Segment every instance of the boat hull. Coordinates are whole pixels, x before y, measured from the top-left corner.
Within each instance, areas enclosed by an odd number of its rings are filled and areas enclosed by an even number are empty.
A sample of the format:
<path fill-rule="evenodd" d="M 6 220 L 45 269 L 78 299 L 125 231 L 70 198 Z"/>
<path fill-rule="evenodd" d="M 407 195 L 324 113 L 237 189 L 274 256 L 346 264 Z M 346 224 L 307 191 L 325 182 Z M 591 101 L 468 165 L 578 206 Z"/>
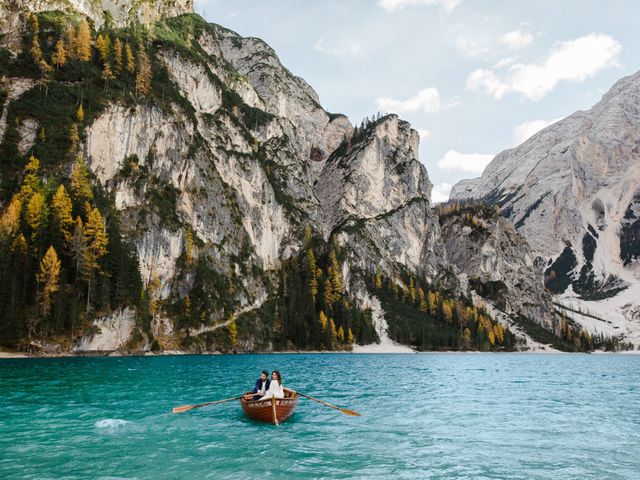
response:
<path fill-rule="evenodd" d="M 245 414 L 250 418 L 257 421 L 275 424 L 276 425 L 285 421 L 293 414 L 298 398 L 296 394 L 288 398 L 275 398 L 253 401 L 248 401 L 244 399 L 239 400 Z"/>

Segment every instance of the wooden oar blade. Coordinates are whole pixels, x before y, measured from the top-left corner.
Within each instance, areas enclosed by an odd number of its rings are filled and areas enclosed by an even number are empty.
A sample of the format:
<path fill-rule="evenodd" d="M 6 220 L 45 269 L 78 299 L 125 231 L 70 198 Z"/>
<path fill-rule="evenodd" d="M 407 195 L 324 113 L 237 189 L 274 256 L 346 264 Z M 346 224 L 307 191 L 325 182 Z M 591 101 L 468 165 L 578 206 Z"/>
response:
<path fill-rule="evenodd" d="M 185 405 L 183 406 L 175 407 L 172 409 L 172 413 L 176 414 L 177 413 L 182 413 L 190 410 L 195 407 L 191 405 Z"/>
<path fill-rule="evenodd" d="M 341 409 L 339 410 L 346 414 L 352 416 L 360 416 L 362 415 L 354 411 L 345 409 Z"/>

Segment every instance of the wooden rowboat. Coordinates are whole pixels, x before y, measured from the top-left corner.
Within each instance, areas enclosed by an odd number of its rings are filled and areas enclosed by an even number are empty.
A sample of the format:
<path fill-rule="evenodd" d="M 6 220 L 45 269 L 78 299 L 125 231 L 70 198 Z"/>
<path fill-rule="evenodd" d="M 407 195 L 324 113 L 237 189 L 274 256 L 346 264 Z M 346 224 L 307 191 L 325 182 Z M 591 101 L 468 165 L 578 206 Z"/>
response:
<path fill-rule="evenodd" d="M 254 420 L 270 423 L 277 425 L 286 420 L 292 415 L 297 403 L 298 397 L 297 392 L 284 388 L 285 398 L 273 398 L 262 400 L 246 400 L 244 397 L 239 400 L 245 414 L 250 418 Z M 247 392 L 247 394 L 252 394 L 252 392 Z"/>

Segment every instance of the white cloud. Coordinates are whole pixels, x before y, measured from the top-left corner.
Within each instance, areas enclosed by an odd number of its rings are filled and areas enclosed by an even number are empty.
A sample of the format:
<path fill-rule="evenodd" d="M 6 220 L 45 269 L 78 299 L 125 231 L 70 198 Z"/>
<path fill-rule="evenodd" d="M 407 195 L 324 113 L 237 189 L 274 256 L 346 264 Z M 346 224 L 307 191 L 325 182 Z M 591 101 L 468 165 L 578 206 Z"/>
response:
<path fill-rule="evenodd" d="M 451 189 L 452 189 L 452 184 L 445 182 L 441 183 L 433 186 L 431 197 L 432 203 L 439 203 L 448 201 Z"/>
<path fill-rule="evenodd" d="M 520 49 L 532 43 L 535 37 L 531 33 L 521 29 L 518 29 L 513 31 L 509 32 L 502 37 L 502 42 L 509 48 L 513 50 Z"/>
<path fill-rule="evenodd" d="M 440 96 L 437 88 L 431 87 L 419 91 L 416 95 L 404 101 L 395 99 L 391 97 L 383 97 L 376 99 L 377 108 L 385 112 L 391 112 L 400 114 L 408 112 L 415 112 L 422 111 L 425 113 L 432 113 L 437 111 L 441 108 Z"/>
<path fill-rule="evenodd" d="M 315 50 L 326 55 L 339 56 L 347 56 L 356 57 L 361 55 L 365 52 L 365 48 L 360 42 L 352 41 L 335 42 L 330 44 L 326 43 L 324 38 L 322 37 L 315 42 L 314 47 Z"/>
<path fill-rule="evenodd" d="M 517 126 L 513 129 L 513 137 L 514 145 L 519 145 L 525 141 L 536 133 L 548 126 L 560 120 L 562 118 L 557 118 L 550 121 L 540 120 L 535 120 L 523 123 Z"/>
<path fill-rule="evenodd" d="M 433 6 L 442 7 L 445 11 L 449 13 L 459 4 L 459 0 L 378 0 L 378 5 L 389 12 L 393 12 L 397 10 L 401 10 L 407 6 Z"/>
<path fill-rule="evenodd" d="M 475 40 L 470 39 L 465 36 L 458 36 L 456 39 L 456 48 L 465 55 L 469 57 L 476 58 L 480 58 L 487 57 L 491 53 L 491 49 Z"/>
<path fill-rule="evenodd" d="M 467 89 L 472 90 L 483 90 L 498 99 L 511 92 L 518 93 L 527 100 L 536 101 L 540 100 L 553 90 L 559 82 L 564 81 L 581 82 L 604 69 L 617 66 L 622 45 L 607 34 L 594 34 L 556 44 L 550 51 L 545 61 L 541 63 L 515 64 L 499 76 L 494 69 L 477 69 L 470 74 L 467 80 Z"/>
<path fill-rule="evenodd" d="M 454 150 L 449 150 L 442 159 L 437 162 L 439 168 L 450 171 L 455 170 L 480 174 L 495 156 L 492 154 L 482 154 L 476 153 L 464 154 Z"/>

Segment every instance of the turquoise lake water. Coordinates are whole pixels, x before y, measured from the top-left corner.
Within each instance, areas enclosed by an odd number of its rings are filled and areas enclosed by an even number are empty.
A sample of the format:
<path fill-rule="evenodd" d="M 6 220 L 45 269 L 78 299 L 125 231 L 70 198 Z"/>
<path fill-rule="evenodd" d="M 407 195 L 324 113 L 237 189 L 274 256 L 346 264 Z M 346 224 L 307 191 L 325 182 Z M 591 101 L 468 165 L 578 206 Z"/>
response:
<path fill-rule="evenodd" d="M 35 359 L 0 360 L 0 478 L 106 478 L 228 479 L 369 478 L 408 479 L 443 478 L 550 479 L 640 479 L 640 356 L 604 355 L 468 354 L 364 355 L 317 354 L 299 355 L 266 355 Z M 363 417 L 350 417 L 302 398 L 292 419 L 278 427 L 246 420 L 238 403 L 232 402 L 177 415 L 170 413 L 173 406 L 233 397 L 252 386 L 261 369 L 281 369 L 285 385 L 361 413 Z"/>

